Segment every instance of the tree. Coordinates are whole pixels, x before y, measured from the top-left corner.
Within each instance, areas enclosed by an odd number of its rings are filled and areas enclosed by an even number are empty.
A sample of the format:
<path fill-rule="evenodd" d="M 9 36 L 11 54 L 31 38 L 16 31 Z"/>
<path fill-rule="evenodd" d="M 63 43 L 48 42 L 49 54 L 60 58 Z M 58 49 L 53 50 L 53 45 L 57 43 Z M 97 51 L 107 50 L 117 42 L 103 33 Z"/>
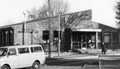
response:
<path fill-rule="evenodd" d="M 61 22 L 60 21 L 61 25 L 61 30 L 62 28 L 61 33 L 62 31 L 61 36 L 61 47 L 65 48 L 64 47 L 65 42 L 64 44 L 65 41 L 65 31 L 64 33 L 65 28 L 69 28 L 72 29 L 79 25 L 83 25 L 81 23 L 85 24 L 81 21 L 86 21 L 87 19 L 87 21 L 91 20 L 92 16 L 92 10 L 84 10 L 86 11 L 77 12 L 64 15 L 61 15 L 61 20 L 60 18 Z"/>
<path fill-rule="evenodd" d="M 75 26 L 79 25 L 82 21 L 89 20 L 91 20 L 92 16 L 92 10 L 86 10 L 84 11 L 78 12 L 65 15 L 61 16 L 61 20 L 60 18 L 61 22 L 61 28 L 64 28 L 62 27 L 67 28 L 72 28 L 70 29 L 75 28 Z"/>
<path fill-rule="evenodd" d="M 55 24 L 59 24 L 58 14 L 59 15 L 62 11 L 62 14 L 66 14 L 67 13 L 69 9 L 69 5 L 67 1 L 66 2 L 63 0 L 50 0 L 50 6 L 51 4 L 50 9 L 50 17 L 54 17 L 55 15 L 55 18 L 52 18 L 50 19 L 52 24 L 50 25 L 52 25 L 52 29 L 56 28 L 56 26 L 60 26 Z M 49 17 L 48 12 L 49 11 L 48 8 L 49 7 L 48 4 L 48 0 L 47 0 L 44 5 L 44 6 L 41 7 L 37 9 L 38 8 L 34 8 L 29 11 L 27 11 L 28 15 L 28 20 L 35 20 L 39 19 L 48 18 Z M 47 30 L 49 29 L 48 25 L 49 27 L 49 22 L 48 21 L 50 20 L 46 19 L 47 20 L 43 20 L 43 22 L 37 24 L 42 25 L 42 27 L 43 27 Z M 39 41 L 39 37 L 36 38 L 36 36 L 34 39 Z M 51 34 L 52 36 L 54 35 L 52 34 Z"/>
<path fill-rule="evenodd" d="M 117 22 L 116 20 L 117 24 L 117 25 L 120 29 L 120 1 L 119 1 L 117 2 L 116 3 L 115 9 L 116 15 L 116 16 Z"/>
<path fill-rule="evenodd" d="M 69 5 L 67 1 L 66 2 L 62 0 L 50 0 L 50 6 L 51 4 L 50 11 L 50 15 L 51 17 L 59 15 L 59 14 L 61 11 L 63 15 L 64 14 L 67 13 L 69 9 Z M 47 18 L 48 16 L 48 2 L 46 1 L 44 5 L 44 6 L 41 7 L 37 9 L 38 8 L 34 8 L 29 11 L 27 11 L 28 15 L 28 20 L 34 20 L 38 19 Z"/>
<path fill-rule="evenodd" d="M 64 29 L 67 28 L 73 28 L 78 25 L 79 25 L 80 22 L 84 20 L 91 20 L 91 10 L 89 10 L 73 13 L 67 14 L 65 13 L 68 13 L 69 7 L 68 2 L 65 2 L 61 0 L 51 0 L 50 5 L 51 3 L 50 14 L 51 18 L 52 16 L 51 21 L 52 25 L 53 25 L 52 29 L 54 29 L 58 28 L 59 24 L 59 18 L 58 16 L 61 11 L 62 13 L 60 16 L 61 31 L 61 42 L 62 44 L 60 45 L 64 44 L 62 42 L 64 42 Z M 30 11 L 28 11 L 28 19 L 31 20 L 41 19 L 44 18 L 48 18 L 48 7 L 47 0 L 44 6 L 39 8 L 40 9 L 34 8 Z M 40 20 L 44 22 L 39 23 L 37 24 L 42 25 L 42 27 L 46 28 L 47 31 L 49 27 L 48 28 L 49 24 L 47 19 L 45 20 Z"/>

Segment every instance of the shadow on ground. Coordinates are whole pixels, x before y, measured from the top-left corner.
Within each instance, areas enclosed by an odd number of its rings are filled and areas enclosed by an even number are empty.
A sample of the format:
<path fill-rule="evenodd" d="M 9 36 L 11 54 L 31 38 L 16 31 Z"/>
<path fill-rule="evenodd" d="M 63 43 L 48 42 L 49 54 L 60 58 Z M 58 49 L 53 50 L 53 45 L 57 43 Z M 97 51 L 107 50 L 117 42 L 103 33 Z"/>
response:
<path fill-rule="evenodd" d="M 84 60 L 74 59 L 69 59 L 57 58 L 53 58 L 51 59 L 47 58 L 46 63 L 46 65 L 53 66 L 84 66 L 85 64 L 98 63 L 98 60 L 94 60 L 96 59 L 92 60 L 94 59 L 89 60 L 91 59 Z"/>
<path fill-rule="evenodd" d="M 47 58 L 46 61 L 46 65 L 53 66 L 84 66 L 85 64 L 90 65 L 99 65 L 99 60 L 97 59 L 83 59 L 85 60 L 81 59 L 71 59 L 57 58 L 53 58 L 51 59 Z M 114 65 L 112 64 L 116 65 L 120 65 L 120 60 L 102 60 L 100 61 L 102 65 Z"/>

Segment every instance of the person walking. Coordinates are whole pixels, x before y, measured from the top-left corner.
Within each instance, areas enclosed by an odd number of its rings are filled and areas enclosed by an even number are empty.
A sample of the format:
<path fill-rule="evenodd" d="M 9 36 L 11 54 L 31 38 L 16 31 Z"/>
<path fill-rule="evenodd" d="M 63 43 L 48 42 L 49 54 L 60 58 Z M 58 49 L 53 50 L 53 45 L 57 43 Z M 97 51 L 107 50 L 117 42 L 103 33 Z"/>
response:
<path fill-rule="evenodd" d="M 105 48 L 104 41 L 101 46 L 102 52 L 102 54 L 106 54 L 106 49 Z"/>

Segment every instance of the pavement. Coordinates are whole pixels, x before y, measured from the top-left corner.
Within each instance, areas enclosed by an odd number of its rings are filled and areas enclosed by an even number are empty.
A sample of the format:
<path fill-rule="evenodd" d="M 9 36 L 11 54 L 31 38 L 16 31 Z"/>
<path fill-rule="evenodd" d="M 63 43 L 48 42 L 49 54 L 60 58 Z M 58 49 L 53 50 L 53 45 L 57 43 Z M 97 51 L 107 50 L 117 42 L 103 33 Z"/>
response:
<path fill-rule="evenodd" d="M 79 54 L 79 53 L 74 53 L 74 52 L 62 52 L 62 53 L 61 52 L 59 57 L 57 52 L 53 52 L 51 53 L 51 57 L 50 58 L 48 57 L 50 55 L 46 54 L 46 58 L 47 60 L 52 60 L 52 59 L 98 59 L 98 57 L 101 57 L 102 58 L 102 57 L 113 57 L 114 56 L 114 57 L 118 57 L 119 58 L 120 57 L 120 49 L 118 49 L 117 51 L 107 50 L 106 54 L 104 55 L 104 54 L 101 54 L 101 49 L 87 49 L 87 50 L 81 50 L 83 53 Z M 87 52 L 87 53 L 86 53 Z M 104 58 L 105 59 L 105 58 Z M 107 59 L 107 58 L 106 58 Z M 111 60 L 111 59 L 110 60 Z"/>

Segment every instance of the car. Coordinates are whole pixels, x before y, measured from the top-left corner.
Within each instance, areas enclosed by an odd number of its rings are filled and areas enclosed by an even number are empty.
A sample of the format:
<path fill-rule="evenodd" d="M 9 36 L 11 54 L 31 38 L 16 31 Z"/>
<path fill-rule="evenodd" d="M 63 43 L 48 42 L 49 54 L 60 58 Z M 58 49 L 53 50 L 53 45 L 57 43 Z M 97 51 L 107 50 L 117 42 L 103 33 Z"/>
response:
<path fill-rule="evenodd" d="M 38 69 L 41 67 L 39 66 L 45 63 L 45 54 L 43 49 L 41 45 L 19 45 L 17 46 L 8 46 L 0 47 L 0 69 L 11 69 L 22 68 L 31 67 L 33 69 Z"/>

